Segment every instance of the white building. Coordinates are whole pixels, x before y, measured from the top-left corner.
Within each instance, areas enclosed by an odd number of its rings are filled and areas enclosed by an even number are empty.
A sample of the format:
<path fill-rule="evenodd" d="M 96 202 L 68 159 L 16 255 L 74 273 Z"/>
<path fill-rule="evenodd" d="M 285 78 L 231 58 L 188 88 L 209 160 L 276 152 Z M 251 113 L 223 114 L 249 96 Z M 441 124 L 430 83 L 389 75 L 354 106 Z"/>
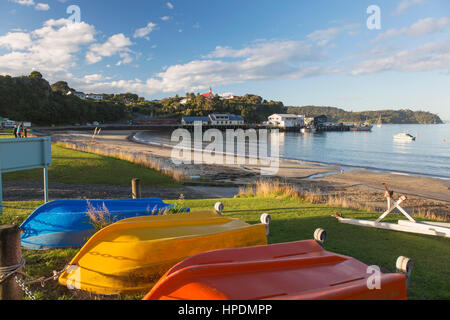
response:
<path fill-rule="evenodd" d="M 209 116 L 211 125 L 243 125 L 244 123 L 244 119 L 242 116 L 230 114 L 210 114 Z"/>
<path fill-rule="evenodd" d="M 86 96 L 83 92 L 73 91 L 69 91 L 68 90 L 67 95 L 73 95 L 79 98 L 79 99 L 86 100 Z"/>
<path fill-rule="evenodd" d="M 230 100 L 235 98 L 235 96 L 231 93 L 222 93 L 224 94 L 220 94 L 221 99 L 226 100 Z"/>
<path fill-rule="evenodd" d="M 1 118 L 0 116 L 0 128 L 13 128 L 14 126 L 18 122 L 11 120 L 10 120 L 6 118 Z"/>
<path fill-rule="evenodd" d="M 285 128 L 292 127 L 299 127 L 304 126 L 305 122 L 305 116 L 303 115 L 287 114 L 274 114 L 268 117 L 268 124 L 273 126 Z"/>
<path fill-rule="evenodd" d="M 87 94 L 86 97 L 88 99 L 96 100 L 100 101 L 103 100 L 103 96 L 99 94 Z"/>

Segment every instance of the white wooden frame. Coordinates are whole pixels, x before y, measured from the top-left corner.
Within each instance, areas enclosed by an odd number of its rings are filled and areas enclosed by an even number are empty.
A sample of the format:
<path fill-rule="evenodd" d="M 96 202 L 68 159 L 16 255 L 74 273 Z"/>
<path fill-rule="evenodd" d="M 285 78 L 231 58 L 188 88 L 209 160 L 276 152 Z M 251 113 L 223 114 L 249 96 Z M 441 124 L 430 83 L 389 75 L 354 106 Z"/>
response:
<path fill-rule="evenodd" d="M 385 197 L 386 195 L 388 208 L 376 221 L 372 221 L 357 219 L 351 219 L 340 216 L 336 216 L 339 222 L 349 224 L 368 227 L 373 227 L 383 229 L 407 232 L 429 235 L 437 236 L 450 237 L 450 223 L 436 222 L 417 222 L 399 205 L 408 198 L 403 195 L 391 206 L 393 192 L 389 191 L 386 185 L 383 184 L 386 190 Z M 399 220 L 397 224 L 393 223 L 380 222 L 391 212 L 396 208 L 409 220 Z"/>

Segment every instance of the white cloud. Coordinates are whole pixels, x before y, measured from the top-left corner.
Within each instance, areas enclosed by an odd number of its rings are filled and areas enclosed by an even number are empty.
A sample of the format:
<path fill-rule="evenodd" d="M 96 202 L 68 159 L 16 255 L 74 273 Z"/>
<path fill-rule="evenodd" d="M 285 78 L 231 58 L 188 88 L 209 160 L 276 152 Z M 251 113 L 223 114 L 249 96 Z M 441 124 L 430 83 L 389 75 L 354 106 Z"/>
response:
<path fill-rule="evenodd" d="M 431 71 L 434 70 L 450 72 L 450 39 L 445 42 L 437 43 L 428 43 L 414 49 L 399 51 L 395 53 L 390 52 L 386 54 L 374 58 L 368 59 L 360 63 L 352 70 L 351 74 L 356 75 L 386 71 L 417 72 Z"/>
<path fill-rule="evenodd" d="M 324 46 L 328 44 L 333 40 L 339 35 L 345 31 L 348 31 L 349 35 L 353 35 L 356 34 L 354 30 L 360 26 L 359 24 L 350 24 L 352 25 L 347 25 L 339 27 L 335 27 L 321 30 L 317 30 L 307 35 L 308 38 L 316 43 L 321 46 Z"/>
<path fill-rule="evenodd" d="M 170 2 L 167 2 L 166 4 L 169 9 L 174 9 L 174 5 Z"/>
<path fill-rule="evenodd" d="M 4 47 L 10 50 L 23 50 L 30 47 L 32 43 L 31 39 L 30 34 L 22 32 L 10 32 L 4 36 L 0 36 L 0 47 Z"/>
<path fill-rule="evenodd" d="M 90 46 L 90 50 L 86 55 L 86 59 L 87 63 L 92 64 L 96 63 L 102 60 L 103 57 L 109 57 L 114 55 L 118 53 L 122 54 L 131 50 L 127 47 L 133 44 L 128 37 L 121 33 L 111 36 L 104 44 L 99 44 L 97 43 Z"/>
<path fill-rule="evenodd" d="M 444 17 L 439 19 L 430 17 L 419 20 L 413 24 L 409 27 L 405 27 L 401 29 L 391 29 L 386 32 L 379 35 L 375 40 L 376 41 L 394 36 L 402 35 L 406 35 L 415 37 L 437 32 L 443 30 L 446 26 L 450 24 L 450 18 Z"/>
<path fill-rule="evenodd" d="M 22 5 L 31 6 L 35 4 L 34 1 L 35 0 L 11 0 L 12 2 Z"/>
<path fill-rule="evenodd" d="M 109 92 L 128 90 L 144 95 L 159 92 L 173 92 L 181 90 L 192 91 L 203 89 L 213 85 L 258 81 L 282 79 L 295 79 L 335 72 L 335 70 L 315 65 L 322 57 L 321 49 L 313 45 L 297 41 L 273 41 L 269 42 L 261 42 L 242 49 L 235 49 L 228 47 L 218 47 L 213 51 L 200 60 L 194 60 L 185 64 L 173 65 L 162 69 L 165 70 L 144 81 L 124 80 L 96 83 L 93 90 Z"/>
<path fill-rule="evenodd" d="M 94 35 L 96 31 L 94 27 L 83 22 L 79 23 L 70 23 L 67 19 L 52 20 L 45 21 L 43 27 L 27 33 L 23 32 L 10 33 L 0 37 L 0 42 L 2 47 L 6 48 L 11 51 L 0 56 L 0 73 L 5 73 L 14 75 L 27 74 L 32 70 L 38 70 L 44 73 L 50 74 L 57 73 L 65 73 L 71 67 L 75 66 L 77 60 L 76 53 L 80 51 L 83 45 L 87 45 L 95 41 Z"/>
<path fill-rule="evenodd" d="M 170 20 L 172 18 L 169 16 L 164 16 L 160 18 L 161 20 L 166 21 Z"/>
<path fill-rule="evenodd" d="M 327 44 L 331 41 L 335 39 L 336 37 L 340 32 L 339 28 L 328 28 L 330 29 L 321 30 L 317 30 L 309 34 L 307 37 L 312 40 L 316 42 L 320 45 L 323 46 Z"/>
<path fill-rule="evenodd" d="M 145 27 L 137 29 L 134 34 L 134 38 L 141 38 L 145 37 L 153 31 L 157 25 L 158 24 L 152 23 L 154 22 L 149 22 Z"/>
<path fill-rule="evenodd" d="M 125 64 L 131 63 L 134 60 L 128 52 L 123 52 L 118 55 L 123 59 L 116 63 L 116 66 L 119 66 Z"/>
<path fill-rule="evenodd" d="M 38 3 L 35 7 L 36 10 L 43 11 L 48 11 L 50 8 L 51 7 L 47 4 L 42 3 Z"/>
<path fill-rule="evenodd" d="M 426 1 L 424 0 L 404 0 L 400 2 L 395 11 L 394 14 L 400 14 L 410 7 L 415 5 L 422 4 Z"/>
<path fill-rule="evenodd" d="M 99 81 L 103 80 L 103 76 L 100 74 L 90 74 L 92 75 L 88 75 L 84 76 L 83 81 L 87 82 L 85 83 L 90 83 L 95 81 Z"/>

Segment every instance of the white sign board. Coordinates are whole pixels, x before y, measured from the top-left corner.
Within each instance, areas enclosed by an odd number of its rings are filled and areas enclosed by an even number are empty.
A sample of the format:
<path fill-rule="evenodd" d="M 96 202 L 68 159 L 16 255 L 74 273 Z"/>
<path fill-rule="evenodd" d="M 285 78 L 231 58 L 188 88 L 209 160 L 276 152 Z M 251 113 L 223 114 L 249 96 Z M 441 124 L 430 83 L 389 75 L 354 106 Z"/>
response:
<path fill-rule="evenodd" d="M 48 179 L 47 170 L 48 166 L 51 166 L 51 142 L 50 137 L 42 137 L 38 138 L 29 138 L 7 139 L 0 139 L 0 215 L 2 212 L 2 188 L 1 177 L 2 173 L 40 168 L 44 168 L 44 189 L 45 201 L 48 202 Z"/>

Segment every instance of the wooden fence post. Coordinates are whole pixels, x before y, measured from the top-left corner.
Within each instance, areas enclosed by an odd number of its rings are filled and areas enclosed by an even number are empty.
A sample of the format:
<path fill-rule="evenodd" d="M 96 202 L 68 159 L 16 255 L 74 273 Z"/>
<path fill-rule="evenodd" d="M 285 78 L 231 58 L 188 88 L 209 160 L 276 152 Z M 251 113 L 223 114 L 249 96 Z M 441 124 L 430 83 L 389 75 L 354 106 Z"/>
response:
<path fill-rule="evenodd" d="M 132 180 L 132 197 L 133 199 L 137 199 L 141 198 L 141 189 L 140 180 L 141 179 L 135 178 L 133 179 Z"/>
<path fill-rule="evenodd" d="M 0 225 L 0 267 L 7 267 L 17 265 L 22 261 L 20 235 L 20 231 L 17 226 L 11 225 Z M 0 284 L 0 300 L 23 300 L 23 291 L 14 279 L 14 275 L 13 275 Z"/>

